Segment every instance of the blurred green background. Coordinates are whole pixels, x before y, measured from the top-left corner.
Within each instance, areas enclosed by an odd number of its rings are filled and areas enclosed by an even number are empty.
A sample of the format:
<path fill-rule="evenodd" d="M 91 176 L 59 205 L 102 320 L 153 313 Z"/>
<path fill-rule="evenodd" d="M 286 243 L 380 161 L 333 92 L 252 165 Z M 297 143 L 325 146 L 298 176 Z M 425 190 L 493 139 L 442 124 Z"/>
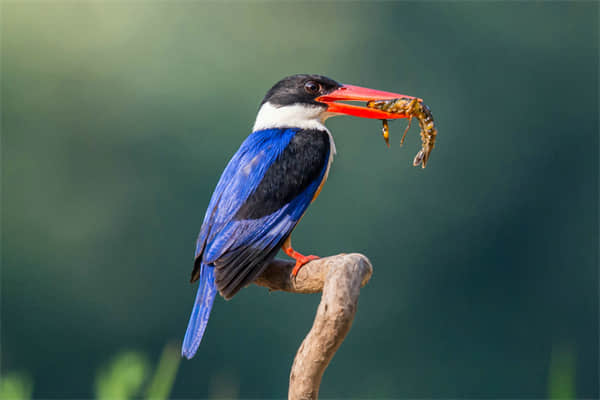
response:
<path fill-rule="evenodd" d="M 2 374 L 19 371 L 29 377 L 23 390 L 32 390 L 34 398 L 94 397 L 99 369 L 122 350 L 134 349 L 156 362 L 167 342 L 182 340 L 197 287 L 188 284 L 196 236 L 211 194 L 224 166 L 250 130 L 261 98 L 274 82 L 293 73 L 321 73 L 343 82 L 422 97 L 432 109 L 440 131 L 427 170 L 409 166 L 420 145 L 416 123 L 402 148 L 398 144 L 406 122 L 391 123 L 391 149 L 385 148 L 378 121 L 338 117 L 328 122 L 339 150 L 328 183 L 295 232 L 294 246 L 308 254 L 365 253 L 375 265 L 373 279 L 362 292 L 353 328 L 324 375 L 321 397 L 512 397 L 529 398 L 556 395 L 598 398 L 598 2 L 459 3 L 365 2 L 298 3 L 252 2 L 4 2 L 1 7 L 2 205 Z M 311 324 L 320 296 L 273 293 L 251 286 L 228 302 L 218 299 L 197 357 L 181 364 L 171 393 L 172 397 L 285 397 L 292 358 Z"/>

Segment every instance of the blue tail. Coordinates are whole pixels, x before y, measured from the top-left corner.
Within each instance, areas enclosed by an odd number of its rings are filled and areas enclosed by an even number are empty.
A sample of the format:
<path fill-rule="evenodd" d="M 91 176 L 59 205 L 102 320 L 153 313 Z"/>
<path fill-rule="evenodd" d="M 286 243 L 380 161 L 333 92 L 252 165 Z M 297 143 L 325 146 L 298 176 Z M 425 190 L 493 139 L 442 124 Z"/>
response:
<path fill-rule="evenodd" d="M 194 356 L 199 346 L 208 322 L 214 299 L 217 291 L 214 278 L 214 267 L 209 266 L 202 264 L 199 279 L 199 285 L 194 305 L 185 336 L 182 347 L 182 355 L 190 360 Z"/>

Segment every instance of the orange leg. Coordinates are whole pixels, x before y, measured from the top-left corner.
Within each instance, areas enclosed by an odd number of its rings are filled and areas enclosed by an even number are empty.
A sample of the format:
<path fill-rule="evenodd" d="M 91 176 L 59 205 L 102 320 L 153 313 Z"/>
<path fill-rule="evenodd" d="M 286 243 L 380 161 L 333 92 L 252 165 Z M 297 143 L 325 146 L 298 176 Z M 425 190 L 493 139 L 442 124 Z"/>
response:
<path fill-rule="evenodd" d="M 285 241 L 282 246 L 282 249 L 287 255 L 296 260 L 296 263 L 291 274 L 295 278 L 301 267 L 312 260 L 319 259 L 319 257 L 313 255 L 305 256 L 297 252 L 292 248 L 291 243 L 291 234 Z"/>

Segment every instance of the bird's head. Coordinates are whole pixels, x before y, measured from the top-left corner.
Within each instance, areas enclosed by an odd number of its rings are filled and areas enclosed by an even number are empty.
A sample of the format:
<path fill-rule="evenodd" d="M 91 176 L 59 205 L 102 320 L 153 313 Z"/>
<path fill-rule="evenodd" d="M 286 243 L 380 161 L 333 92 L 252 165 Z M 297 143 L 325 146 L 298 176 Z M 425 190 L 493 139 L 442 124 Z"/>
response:
<path fill-rule="evenodd" d="M 291 127 L 306 129 L 324 129 L 324 121 L 331 116 L 342 115 L 348 115 L 365 118 L 382 119 L 391 119 L 404 118 L 403 114 L 394 114 L 370 108 L 339 102 L 344 101 L 367 102 L 373 100 L 389 100 L 408 96 L 339 83 L 325 76 L 300 74 L 287 77 L 279 81 L 268 91 L 263 100 L 254 125 L 253 131 L 272 128 Z"/>

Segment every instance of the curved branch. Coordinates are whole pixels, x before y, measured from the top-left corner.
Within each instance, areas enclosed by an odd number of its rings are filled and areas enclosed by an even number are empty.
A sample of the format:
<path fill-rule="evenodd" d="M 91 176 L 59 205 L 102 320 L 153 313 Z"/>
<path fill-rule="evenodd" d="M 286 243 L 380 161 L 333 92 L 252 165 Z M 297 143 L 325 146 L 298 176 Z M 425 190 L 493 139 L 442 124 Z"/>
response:
<path fill-rule="evenodd" d="M 311 330 L 305 338 L 296 354 L 290 375 L 288 399 L 317 399 L 323 373 L 350 329 L 356 311 L 360 288 L 368 282 L 372 274 L 372 265 L 366 256 L 356 253 L 351 254 L 341 254 L 312 261 L 302 267 L 295 280 L 289 276 L 294 265 L 292 261 L 274 260 L 254 283 L 272 290 L 279 290 L 296 293 L 314 293 L 322 291 L 323 293 Z"/>

